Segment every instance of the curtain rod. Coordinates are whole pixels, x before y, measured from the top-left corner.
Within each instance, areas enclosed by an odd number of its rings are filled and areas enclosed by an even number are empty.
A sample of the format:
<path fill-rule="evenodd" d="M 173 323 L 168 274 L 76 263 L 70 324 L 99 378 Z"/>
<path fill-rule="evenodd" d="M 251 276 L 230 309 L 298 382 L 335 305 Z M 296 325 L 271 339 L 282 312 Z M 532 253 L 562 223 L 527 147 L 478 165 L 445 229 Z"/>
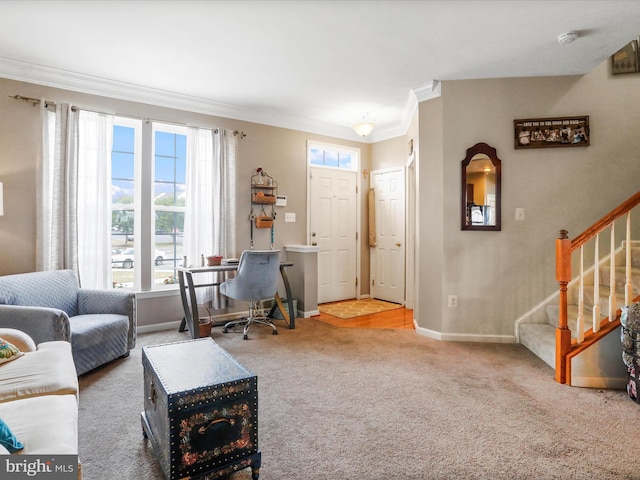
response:
<path fill-rule="evenodd" d="M 18 100 L 24 101 L 28 103 L 31 103 L 34 107 L 40 104 L 42 100 L 30 97 L 25 97 L 17 94 L 12 96 L 10 94 L 8 98 L 12 98 Z M 55 106 L 55 102 L 51 102 L 45 101 L 45 107 L 50 106 L 48 105 Z"/>
<path fill-rule="evenodd" d="M 143 118 L 130 115 L 99 111 L 81 107 L 73 106 L 72 104 L 71 109 L 74 111 L 78 109 L 100 114 L 105 114 L 119 116 L 149 122 L 156 122 L 184 126 L 194 126 L 179 122 L 155 119 Z M 40 104 L 42 100 L 30 97 L 27 97 L 17 94 L 9 97 L 18 100 L 24 101 L 31 104 L 35 107 Z M 242 139 L 247 136 L 244 131 L 234 130 L 233 129 L 232 134 Z M 45 104 L 45 108 L 57 106 L 55 102 L 44 100 Z M 203 127 L 197 127 L 212 130 L 217 134 L 220 128 Z"/>

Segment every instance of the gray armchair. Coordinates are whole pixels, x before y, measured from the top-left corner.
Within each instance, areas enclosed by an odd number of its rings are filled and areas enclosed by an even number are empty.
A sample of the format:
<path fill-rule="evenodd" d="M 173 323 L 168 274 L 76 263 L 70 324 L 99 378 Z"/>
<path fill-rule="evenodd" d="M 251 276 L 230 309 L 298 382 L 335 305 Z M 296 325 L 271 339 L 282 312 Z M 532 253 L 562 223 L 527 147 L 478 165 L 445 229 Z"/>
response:
<path fill-rule="evenodd" d="M 71 342 L 73 356 L 77 374 L 80 375 L 119 357 L 126 356 L 136 345 L 136 298 L 134 292 L 122 290 L 81 289 L 76 274 L 70 270 L 55 270 L 0 276 L 0 326 L 22 330 L 32 337 L 36 344 L 46 341 L 63 340 Z"/>

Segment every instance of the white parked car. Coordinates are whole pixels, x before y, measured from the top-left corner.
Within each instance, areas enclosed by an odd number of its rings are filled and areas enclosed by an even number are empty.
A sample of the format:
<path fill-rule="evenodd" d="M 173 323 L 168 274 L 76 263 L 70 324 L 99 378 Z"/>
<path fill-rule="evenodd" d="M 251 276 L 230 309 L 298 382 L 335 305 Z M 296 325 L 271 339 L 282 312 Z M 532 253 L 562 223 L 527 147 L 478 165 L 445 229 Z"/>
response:
<path fill-rule="evenodd" d="M 132 268 L 134 260 L 134 248 L 130 248 L 122 251 L 121 253 L 112 255 L 112 267 Z M 155 250 L 155 265 L 162 265 L 164 261 L 164 257 L 165 253 L 159 250 Z"/>

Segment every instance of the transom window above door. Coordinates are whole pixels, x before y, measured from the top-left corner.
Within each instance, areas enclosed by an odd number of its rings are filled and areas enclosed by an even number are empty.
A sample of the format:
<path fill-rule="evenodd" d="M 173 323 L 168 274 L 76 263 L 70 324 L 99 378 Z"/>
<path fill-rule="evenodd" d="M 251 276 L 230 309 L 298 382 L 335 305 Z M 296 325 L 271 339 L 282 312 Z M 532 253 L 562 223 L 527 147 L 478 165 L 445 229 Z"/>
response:
<path fill-rule="evenodd" d="M 308 152 L 309 164 L 313 166 L 321 166 L 337 168 L 348 170 L 357 170 L 358 158 L 358 150 L 335 145 L 315 143 L 309 143 L 309 148 Z"/>

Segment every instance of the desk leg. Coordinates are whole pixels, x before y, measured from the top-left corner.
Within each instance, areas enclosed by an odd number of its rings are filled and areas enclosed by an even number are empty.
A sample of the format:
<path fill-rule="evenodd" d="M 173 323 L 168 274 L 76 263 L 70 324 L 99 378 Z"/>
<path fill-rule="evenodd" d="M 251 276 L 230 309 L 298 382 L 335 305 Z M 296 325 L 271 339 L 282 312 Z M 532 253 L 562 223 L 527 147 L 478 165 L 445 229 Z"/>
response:
<path fill-rule="evenodd" d="M 184 316 L 183 317 L 179 328 L 179 332 L 184 332 L 187 326 L 187 322 L 191 323 L 191 315 L 189 310 L 189 306 L 187 298 L 186 288 L 184 278 L 184 273 L 181 271 L 177 271 L 178 275 L 180 290 L 181 299 L 183 307 Z"/>
<path fill-rule="evenodd" d="M 181 298 L 183 307 L 184 315 L 179 330 L 181 332 L 185 331 L 185 326 L 189 329 L 192 339 L 199 338 L 199 317 L 195 292 L 193 281 L 193 277 L 191 273 L 186 273 L 186 285 L 185 282 L 185 273 L 181 271 L 178 271 L 178 277 L 179 281 Z"/>
<path fill-rule="evenodd" d="M 187 286 L 189 291 L 191 311 L 190 314 L 191 318 L 191 322 L 187 323 L 190 330 L 192 339 L 196 339 L 199 338 L 199 316 L 198 307 L 195 289 L 193 279 L 193 275 L 189 272 L 187 272 L 186 275 Z"/>
<path fill-rule="evenodd" d="M 281 299 L 277 291 L 274 298 L 276 303 L 272 306 L 268 316 L 271 317 L 277 308 L 279 309 L 287 325 L 291 326 L 290 314 L 291 310 L 287 312 Z"/>
<path fill-rule="evenodd" d="M 289 327 L 291 329 L 295 329 L 295 323 L 296 313 L 293 306 L 293 299 L 287 274 L 286 275 L 285 267 L 280 266 L 280 270 L 281 274 L 285 288 L 288 304 L 289 318 L 290 316 Z"/>

